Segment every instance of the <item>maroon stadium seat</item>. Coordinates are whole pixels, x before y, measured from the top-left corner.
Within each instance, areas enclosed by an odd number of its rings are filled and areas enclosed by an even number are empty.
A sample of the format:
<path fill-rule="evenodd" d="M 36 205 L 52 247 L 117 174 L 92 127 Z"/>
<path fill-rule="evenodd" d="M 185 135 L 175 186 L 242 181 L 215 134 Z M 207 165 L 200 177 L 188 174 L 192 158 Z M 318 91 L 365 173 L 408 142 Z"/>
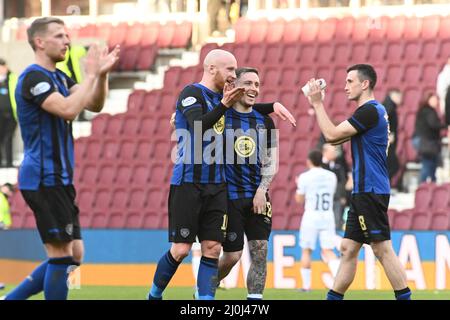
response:
<path fill-rule="evenodd" d="M 148 138 L 152 137 L 155 130 L 156 124 L 156 120 L 152 114 L 147 114 L 142 116 L 139 127 L 139 135 L 142 137 Z"/>
<path fill-rule="evenodd" d="M 352 48 L 351 47 L 348 42 L 337 42 L 335 45 L 333 54 L 334 56 L 334 64 L 341 65 L 347 64 L 350 58 Z"/>
<path fill-rule="evenodd" d="M 369 18 L 369 38 L 375 40 L 385 40 L 386 33 L 389 32 L 387 28 L 389 23 L 390 18 L 386 16 L 380 16 L 382 17 L 373 18 Z"/>
<path fill-rule="evenodd" d="M 415 205 L 414 206 L 415 210 L 420 211 L 430 210 L 431 201 L 433 193 L 433 189 L 435 188 L 435 184 L 431 183 L 422 183 L 417 189 L 415 193 L 415 202 L 414 200 Z"/>
<path fill-rule="evenodd" d="M 425 39 L 434 39 L 437 37 L 440 27 L 440 16 L 436 15 L 433 15 L 422 18 L 422 29 L 420 38 Z"/>
<path fill-rule="evenodd" d="M 150 160 L 152 152 L 152 143 L 150 139 L 148 138 L 142 138 L 138 140 L 136 148 L 136 152 L 135 155 L 136 159 L 146 161 Z"/>
<path fill-rule="evenodd" d="M 118 158 L 125 161 L 134 159 L 136 152 L 136 147 L 137 145 L 135 141 L 131 139 L 127 138 L 121 140 L 121 143 L 119 151 Z"/>
<path fill-rule="evenodd" d="M 125 216 L 124 211 L 112 211 L 107 219 L 107 228 L 117 229 L 121 229 L 124 228 L 125 224 Z"/>
<path fill-rule="evenodd" d="M 135 212 L 133 211 L 128 211 L 125 217 L 125 223 L 124 227 L 127 229 L 138 229 L 142 228 L 142 224 L 143 216 L 141 213 L 143 211 L 139 210 Z"/>
<path fill-rule="evenodd" d="M 297 88 L 299 84 L 297 79 L 298 73 L 298 68 L 295 66 L 286 66 L 281 69 L 280 86 L 283 88 L 287 89 L 292 88 L 292 89 Z"/>
<path fill-rule="evenodd" d="M 105 185 L 109 186 L 113 185 L 113 184 L 117 170 L 116 165 L 112 162 L 108 162 L 102 161 L 99 166 L 98 179 L 98 184 L 101 185 Z"/>
<path fill-rule="evenodd" d="M 409 209 L 397 213 L 394 217 L 393 228 L 395 230 L 410 230 L 411 226 L 411 222 L 413 213 L 413 209 Z"/>
<path fill-rule="evenodd" d="M 421 75 L 421 65 L 418 63 L 413 63 L 406 65 L 404 71 L 404 77 L 403 81 L 406 83 L 419 83 Z"/>
<path fill-rule="evenodd" d="M 154 45 L 149 45 L 147 46 L 143 46 L 140 51 L 139 56 L 136 63 L 136 70 L 141 71 L 146 71 L 150 70 L 154 63 L 158 53 L 158 46 Z"/>
<path fill-rule="evenodd" d="M 161 90 L 153 90 L 146 93 L 144 98 L 143 105 L 143 110 L 147 113 L 155 113 L 159 106 L 161 97 Z"/>
<path fill-rule="evenodd" d="M 122 132 L 123 135 L 128 136 L 134 136 L 138 135 L 139 129 L 140 120 L 138 116 L 134 114 L 125 114 L 123 121 Z"/>
<path fill-rule="evenodd" d="M 334 54 L 334 48 L 332 43 L 330 42 L 326 42 L 328 43 L 322 43 L 318 45 L 317 58 L 317 63 L 322 65 L 323 64 L 327 65 L 328 64 L 333 60 Z"/>
<path fill-rule="evenodd" d="M 363 41 L 357 42 L 355 41 L 352 46 L 351 56 L 351 60 L 355 63 L 362 63 L 367 60 L 369 51 L 369 47 L 368 46 L 367 41 Z"/>
<path fill-rule="evenodd" d="M 80 187 L 77 191 L 76 202 L 81 212 L 88 214 L 91 214 L 94 206 L 95 197 L 95 193 L 93 188 L 88 186 Z"/>
<path fill-rule="evenodd" d="M 404 43 L 401 41 L 396 40 L 398 41 L 392 41 L 388 42 L 386 50 L 386 55 L 385 57 L 386 61 L 393 62 L 398 62 L 402 61 L 403 57 L 404 49 Z"/>
<path fill-rule="evenodd" d="M 430 230 L 437 231 L 446 231 L 450 230 L 450 215 L 448 210 L 440 212 L 435 212 L 431 217 Z"/>
<path fill-rule="evenodd" d="M 388 23 L 387 31 L 388 30 L 390 31 L 386 33 L 387 40 L 398 40 L 402 38 L 404 32 L 405 26 L 405 20 L 406 20 L 405 16 L 397 16 L 395 17 L 391 17 Z"/>
<path fill-rule="evenodd" d="M 255 43 L 250 46 L 248 56 L 248 63 L 246 64 L 256 67 L 261 66 L 263 63 L 265 58 L 267 47 L 265 43 Z"/>
<path fill-rule="evenodd" d="M 310 137 L 299 138 L 297 137 L 293 147 L 293 158 L 297 160 L 302 160 L 306 161 L 308 154 L 311 149 L 312 145 L 312 141 Z"/>
<path fill-rule="evenodd" d="M 168 182 L 168 167 L 167 162 L 153 162 L 151 165 L 151 170 L 150 174 L 149 181 L 151 185 L 162 185 L 167 182 Z"/>
<path fill-rule="evenodd" d="M 289 216 L 288 224 L 286 229 L 289 230 L 299 230 L 302 217 L 303 216 L 299 213 L 294 215 Z"/>
<path fill-rule="evenodd" d="M 94 228 L 106 228 L 109 220 L 109 214 L 105 211 L 97 211 L 93 213 L 91 223 L 91 227 Z"/>
<path fill-rule="evenodd" d="M 110 37 L 112 32 L 113 32 L 113 28 L 112 24 L 108 22 L 103 22 L 105 23 L 101 23 L 97 26 L 96 31 L 95 37 L 100 39 L 107 42 Z"/>
<path fill-rule="evenodd" d="M 129 28 L 126 36 L 124 42 L 124 46 L 127 47 L 133 46 L 137 46 L 141 44 L 142 37 L 144 34 L 144 24 L 137 22 L 136 21 L 133 25 L 129 26 Z"/>
<path fill-rule="evenodd" d="M 135 90 L 129 95 L 127 105 L 127 110 L 133 112 L 139 112 L 142 108 L 143 103 L 146 92 L 145 90 Z M 96 117 L 96 118 L 100 116 L 100 115 Z M 100 114 L 103 115 L 105 114 Z"/>
<path fill-rule="evenodd" d="M 272 217 L 272 229 L 277 230 L 286 230 L 288 217 L 278 214 L 274 214 Z"/>
<path fill-rule="evenodd" d="M 265 90 L 259 94 L 265 95 L 263 96 L 268 95 L 268 91 L 274 90 L 278 90 L 281 73 L 279 67 L 266 67 L 261 71 L 260 76 L 261 82 L 265 89 Z M 264 101 L 276 101 L 274 100 L 268 100 L 264 99 Z"/>
<path fill-rule="evenodd" d="M 418 211 L 414 211 L 413 213 L 411 225 L 411 229 L 414 230 L 429 230 L 429 228 L 431 220 L 431 216 L 430 212 L 427 210 L 423 212 Z"/>
<path fill-rule="evenodd" d="M 438 36 L 441 39 L 449 39 L 450 37 L 450 15 L 445 15 L 447 16 L 441 16 L 440 22 L 440 26 Z"/>
<path fill-rule="evenodd" d="M 130 183 L 132 175 L 132 166 L 128 163 L 119 163 L 117 167 L 117 171 L 115 179 L 116 184 L 119 185 L 127 185 Z"/>
<path fill-rule="evenodd" d="M 119 187 L 115 188 L 112 192 L 110 207 L 116 209 L 114 210 L 124 209 L 127 207 L 128 203 L 128 195 L 129 195 L 127 190 L 128 186 L 125 187 Z"/>
<path fill-rule="evenodd" d="M 92 130 L 91 128 L 92 135 L 99 136 L 103 136 L 106 132 L 106 127 L 109 120 L 111 116 L 108 114 L 98 114 L 92 121 Z"/>
<path fill-rule="evenodd" d="M 386 73 L 384 80 L 385 83 L 390 86 L 398 86 L 402 84 L 403 74 L 403 67 L 399 64 L 391 64 L 387 66 Z"/>
<path fill-rule="evenodd" d="M 386 42 L 382 40 L 378 41 L 372 41 L 369 45 L 369 51 L 367 57 L 369 63 L 377 63 L 384 62 L 385 57 L 386 53 Z"/>
<path fill-rule="evenodd" d="M 405 62 L 416 62 L 420 59 L 422 47 L 422 42 L 416 39 L 413 40 L 405 41 L 403 58 Z"/>
<path fill-rule="evenodd" d="M 148 162 L 141 162 L 143 163 L 136 164 L 134 165 L 131 183 L 134 186 L 139 187 L 143 187 L 148 185 L 150 173 L 150 166 Z"/>
<path fill-rule="evenodd" d="M 147 204 L 148 202 L 150 208 L 159 212 L 162 212 L 162 210 L 168 210 L 166 209 L 167 205 L 167 201 L 168 191 L 169 190 L 163 189 L 160 187 L 152 187 L 147 190 Z"/>
<path fill-rule="evenodd" d="M 307 42 L 312 42 L 316 40 L 321 22 L 318 18 L 311 18 L 307 20 L 306 25 L 302 28 L 300 36 L 300 42 L 304 43 Z"/>
<path fill-rule="evenodd" d="M 161 24 L 159 32 L 157 42 L 158 47 L 163 48 L 169 48 L 173 40 L 175 34 L 176 26 L 176 22 L 172 21 L 169 21 L 165 24 Z"/>
<path fill-rule="evenodd" d="M 436 61 L 437 58 L 439 54 L 439 42 L 435 40 L 437 39 L 434 39 L 430 40 L 426 40 L 423 42 L 421 55 L 421 59 L 428 62 Z"/>
<path fill-rule="evenodd" d="M 158 229 L 160 224 L 161 217 L 160 216 L 157 212 L 153 211 L 148 211 L 144 213 L 142 223 L 142 228 L 145 229 Z"/>
<path fill-rule="evenodd" d="M 442 185 L 433 189 L 432 194 L 431 204 L 431 208 L 429 207 L 428 206 L 429 211 L 434 212 L 438 211 L 449 210 L 450 198 L 450 193 L 449 189 L 447 185 Z"/>
<path fill-rule="evenodd" d="M 127 23 L 123 22 L 115 26 L 114 26 L 109 36 L 108 43 L 109 48 L 111 49 L 115 47 L 117 45 L 122 45 L 127 35 L 129 27 Z"/>
<path fill-rule="evenodd" d="M 97 158 L 92 161 L 83 163 L 83 166 L 81 167 L 80 182 L 81 183 L 85 185 L 94 185 L 97 181 L 97 176 L 98 168 L 96 160 L 97 161 L 101 159 Z"/>
<path fill-rule="evenodd" d="M 153 148 L 151 158 L 152 158 L 158 161 L 169 161 L 170 159 L 172 144 L 171 146 L 169 136 L 166 136 L 166 138 L 162 138 L 162 135 L 161 138 L 155 139 L 154 138 L 153 144 Z"/>
<path fill-rule="evenodd" d="M 192 33 L 192 23 L 188 21 L 184 21 L 175 25 L 175 33 L 172 40 L 171 45 L 172 48 L 186 48 L 188 45 L 190 41 Z"/>
<path fill-rule="evenodd" d="M 140 53 L 141 48 L 138 44 L 133 46 L 128 46 L 121 49 L 119 63 L 119 70 L 122 71 L 134 71 L 136 70 L 136 66 Z"/>
<path fill-rule="evenodd" d="M 113 184 L 104 187 L 100 187 L 95 190 L 95 197 L 93 207 L 94 207 L 94 211 L 106 211 L 110 208 L 112 192 L 111 187 Z"/>
<path fill-rule="evenodd" d="M 122 130 L 124 115 L 125 114 L 115 114 L 115 115 L 109 118 L 106 126 L 106 130 L 105 135 L 109 137 L 114 136 L 118 136 L 121 134 Z"/>
<path fill-rule="evenodd" d="M 283 40 L 281 40 L 285 43 L 297 43 L 299 40 L 303 27 L 303 22 L 300 18 L 296 18 L 292 20 L 291 20 L 286 23 L 283 36 Z"/>
<path fill-rule="evenodd" d="M 355 21 L 353 17 L 345 17 L 343 18 L 338 20 L 337 22 L 335 35 L 335 39 L 348 41 L 352 34 Z"/>
<path fill-rule="evenodd" d="M 143 186 L 138 188 L 134 187 L 130 190 L 130 194 L 128 208 L 132 210 L 139 210 L 143 211 L 147 205 L 147 194 Z M 132 185 L 135 186 L 134 182 Z M 151 203 L 148 204 L 149 205 L 151 205 Z"/>
<path fill-rule="evenodd" d="M 336 31 L 336 27 L 338 22 L 338 18 L 328 18 L 320 23 L 318 32 L 317 36 L 317 40 L 320 42 L 329 42 L 333 40 Z"/>
<path fill-rule="evenodd" d="M 405 22 L 405 27 L 403 37 L 405 39 L 417 39 L 420 37 L 422 29 L 422 18 L 419 18 L 415 16 L 411 16 L 413 17 L 408 17 Z"/>
<path fill-rule="evenodd" d="M 118 157 L 119 152 L 120 148 L 120 140 L 116 138 L 108 138 L 103 140 L 103 143 L 102 158 L 107 160 L 111 160 L 113 161 L 117 159 Z"/>
<path fill-rule="evenodd" d="M 251 26 L 251 31 L 250 35 L 248 39 L 248 43 L 253 44 L 261 43 L 265 40 L 267 33 L 269 24 L 268 20 L 264 18 L 260 18 L 260 19 L 252 21 Z"/>
<path fill-rule="evenodd" d="M 178 66 L 175 66 L 171 67 L 165 72 L 164 77 L 164 88 L 169 89 L 174 89 L 178 88 L 178 82 L 182 71 L 182 67 Z"/>
<path fill-rule="evenodd" d="M 265 40 L 266 43 L 275 44 L 281 44 L 281 43 L 284 33 L 286 22 L 284 19 L 277 19 L 277 20 L 270 22 L 268 26 L 267 34 Z"/>
<path fill-rule="evenodd" d="M 353 29 L 352 36 L 352 40 L 355 41 L 361 41 L 365 40 L 369 37 L 369 33 L 372 22 L 370 18 L 366 16 L 355 19 L 355 23 Z"/>
<path fill-rule="evenodd" d="M 314 64 L 317 57 L 317 45 L 314 43 L 308 43 L 300 46 L 300 51 L 299 62 L 303 65 L 310 65 Z"/>
<path fill-rule="evenodd" d="M 252 26 L 252 22 L 249 20 L 244 18 L 240 18 L 236 23 L 234 26 L 235 34 L 236 34 L 235 41 L 237 43 L 246 43 L 249 39 L 251 32 Z"/>
<path fill-rule="evenodd" d="M 74 145 L 74 149 L 75 163 L 79 163 L 84 156 L 86 147 L 87 145 L 88 138 L 84 137 L 79 137 L 81 138 L 76 139 Z"/>
<path fill-rule="evenodd" d="M 430 83 L 434 84 L 441 69 L 441 66 L 436 65 L 436 63 L 428 63 L 423 66 L 422 76 L 421 81 L 424 83 Z"/>
<path fill-rule="evenodd" d="M 157 42 L 160 29 L 160 24 L 157 22 L 153 22 L 144 25 L 144 30 L 141 39 L 140 46 L 144 47 L 152 45 L 156 45 Z"/>

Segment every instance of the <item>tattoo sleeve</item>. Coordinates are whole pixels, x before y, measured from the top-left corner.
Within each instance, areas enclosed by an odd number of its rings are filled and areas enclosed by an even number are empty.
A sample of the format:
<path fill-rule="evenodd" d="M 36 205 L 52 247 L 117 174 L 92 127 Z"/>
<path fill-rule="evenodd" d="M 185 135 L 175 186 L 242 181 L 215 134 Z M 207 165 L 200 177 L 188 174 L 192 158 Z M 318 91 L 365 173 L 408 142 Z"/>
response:
<path fill-rule="evenodd" d="M 247 277 L 247 286 L 249 294 L 262 294 L 264 290 L 266 281 L 267 271 L 267 262 L 268 240 L 250 240 L 248 242 L 251 259 L 251 265 Z"/>
<path fill-rule="evenodd" d="M 259 188 L 263 189 L 265 191 L 268 189 L 275 175 L 277 167 L 277 152 L 277 148 L 268 148 L 265 153 L 264 151 L 262 162 L 261 173 L 261 181 L 259 185 Z"/>

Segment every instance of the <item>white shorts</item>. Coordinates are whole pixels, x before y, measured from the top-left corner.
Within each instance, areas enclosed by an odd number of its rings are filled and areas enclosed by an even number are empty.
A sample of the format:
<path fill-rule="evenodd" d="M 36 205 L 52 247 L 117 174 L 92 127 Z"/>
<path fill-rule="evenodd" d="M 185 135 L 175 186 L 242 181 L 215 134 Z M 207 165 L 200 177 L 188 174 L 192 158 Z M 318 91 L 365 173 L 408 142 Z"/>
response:
<path fill-rule="evenodd" d="M 320 244 L 321 249 L 334 249 L 335 245 L 335 238 L 336 234 L 334 216 L 333 212 L 326 212 L 318 213 L 314 212 L 306 213 L 306 211 L 303 217 L 300 228 L 300 239 L 299 244 L 302 249 L 308 249 L 315 250 L 316 246 L 317 239 L 319 236 Z"/>

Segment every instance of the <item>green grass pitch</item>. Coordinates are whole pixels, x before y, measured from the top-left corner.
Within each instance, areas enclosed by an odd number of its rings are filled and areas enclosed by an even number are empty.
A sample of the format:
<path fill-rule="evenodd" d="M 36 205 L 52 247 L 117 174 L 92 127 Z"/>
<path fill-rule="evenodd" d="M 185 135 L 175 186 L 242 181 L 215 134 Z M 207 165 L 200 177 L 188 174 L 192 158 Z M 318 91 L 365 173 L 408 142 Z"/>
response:
<path fill-rule="evenodd" d="M 69 295 L 69 300 L 145 300 L 149 287 L 126 287 L 104 286 L 83 286 L 79 289 L 70 290 Z M 295 289 L 265 289 L 264 294 L 264 300 L 324 300 L 326 295 L 326 290 L 314 290 L 310 292 L 300 292 Z M 362 291 L 348 291 L 345 298 L 348 300 L 394 300 L 394 295 L 392 291 L 361 290 Z M 164 300 L 192 300 L 194 289 L 187 287 L 170 287 L 165 290 Z M 429 290 L 413 291 L 413 300 L 450 300 L 450 290 L 437 291 Z M 246 300 L 247 289 L 218 289 L 216 295 L 216 300 Z M 15 286 L 9 285 L 5 289 L 0 291 L 0 296 L 10 291 Z M 32 298 L 38 300 L 43 299 L 43 293 Z"/>

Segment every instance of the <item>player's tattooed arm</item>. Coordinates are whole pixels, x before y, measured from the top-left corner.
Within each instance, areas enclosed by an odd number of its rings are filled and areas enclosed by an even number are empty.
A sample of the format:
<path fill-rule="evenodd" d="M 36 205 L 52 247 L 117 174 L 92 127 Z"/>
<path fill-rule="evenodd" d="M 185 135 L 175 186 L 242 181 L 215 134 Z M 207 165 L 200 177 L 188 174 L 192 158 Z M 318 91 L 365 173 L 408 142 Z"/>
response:
<path fill-rule="evenodd" d="M 276 172 L 277 156 L 277 148 L 268 148 L 264 155 L 263 160 L 262 158 L 261 176 L 262 176 L 260 184 L 258 189 L 261 189 L 266 192 L 268 189 L 274 177 Z"/>
<path fill-rule="evenodd" d="M 253 199 L 253 212 L 257 214 L 261 214 L 265 212 L 267 203 L 266 194 L 269 187 L 274 177 L 276 170 L 276 161 L 275 157 L 277 153 L 276 152 L 276 148 L 269 148 L 263 155 L 261 171 L 261 181 Z"/>
<path fill-rule="evenodd" d="M 265 286 L 267 271 L 267 262 L 268 240 L 250 240 L 248 242 L 251 259 L 251 265 L 247 277 L 247 286 L 249 294 L 262 294 L 264 290 Z"/>

